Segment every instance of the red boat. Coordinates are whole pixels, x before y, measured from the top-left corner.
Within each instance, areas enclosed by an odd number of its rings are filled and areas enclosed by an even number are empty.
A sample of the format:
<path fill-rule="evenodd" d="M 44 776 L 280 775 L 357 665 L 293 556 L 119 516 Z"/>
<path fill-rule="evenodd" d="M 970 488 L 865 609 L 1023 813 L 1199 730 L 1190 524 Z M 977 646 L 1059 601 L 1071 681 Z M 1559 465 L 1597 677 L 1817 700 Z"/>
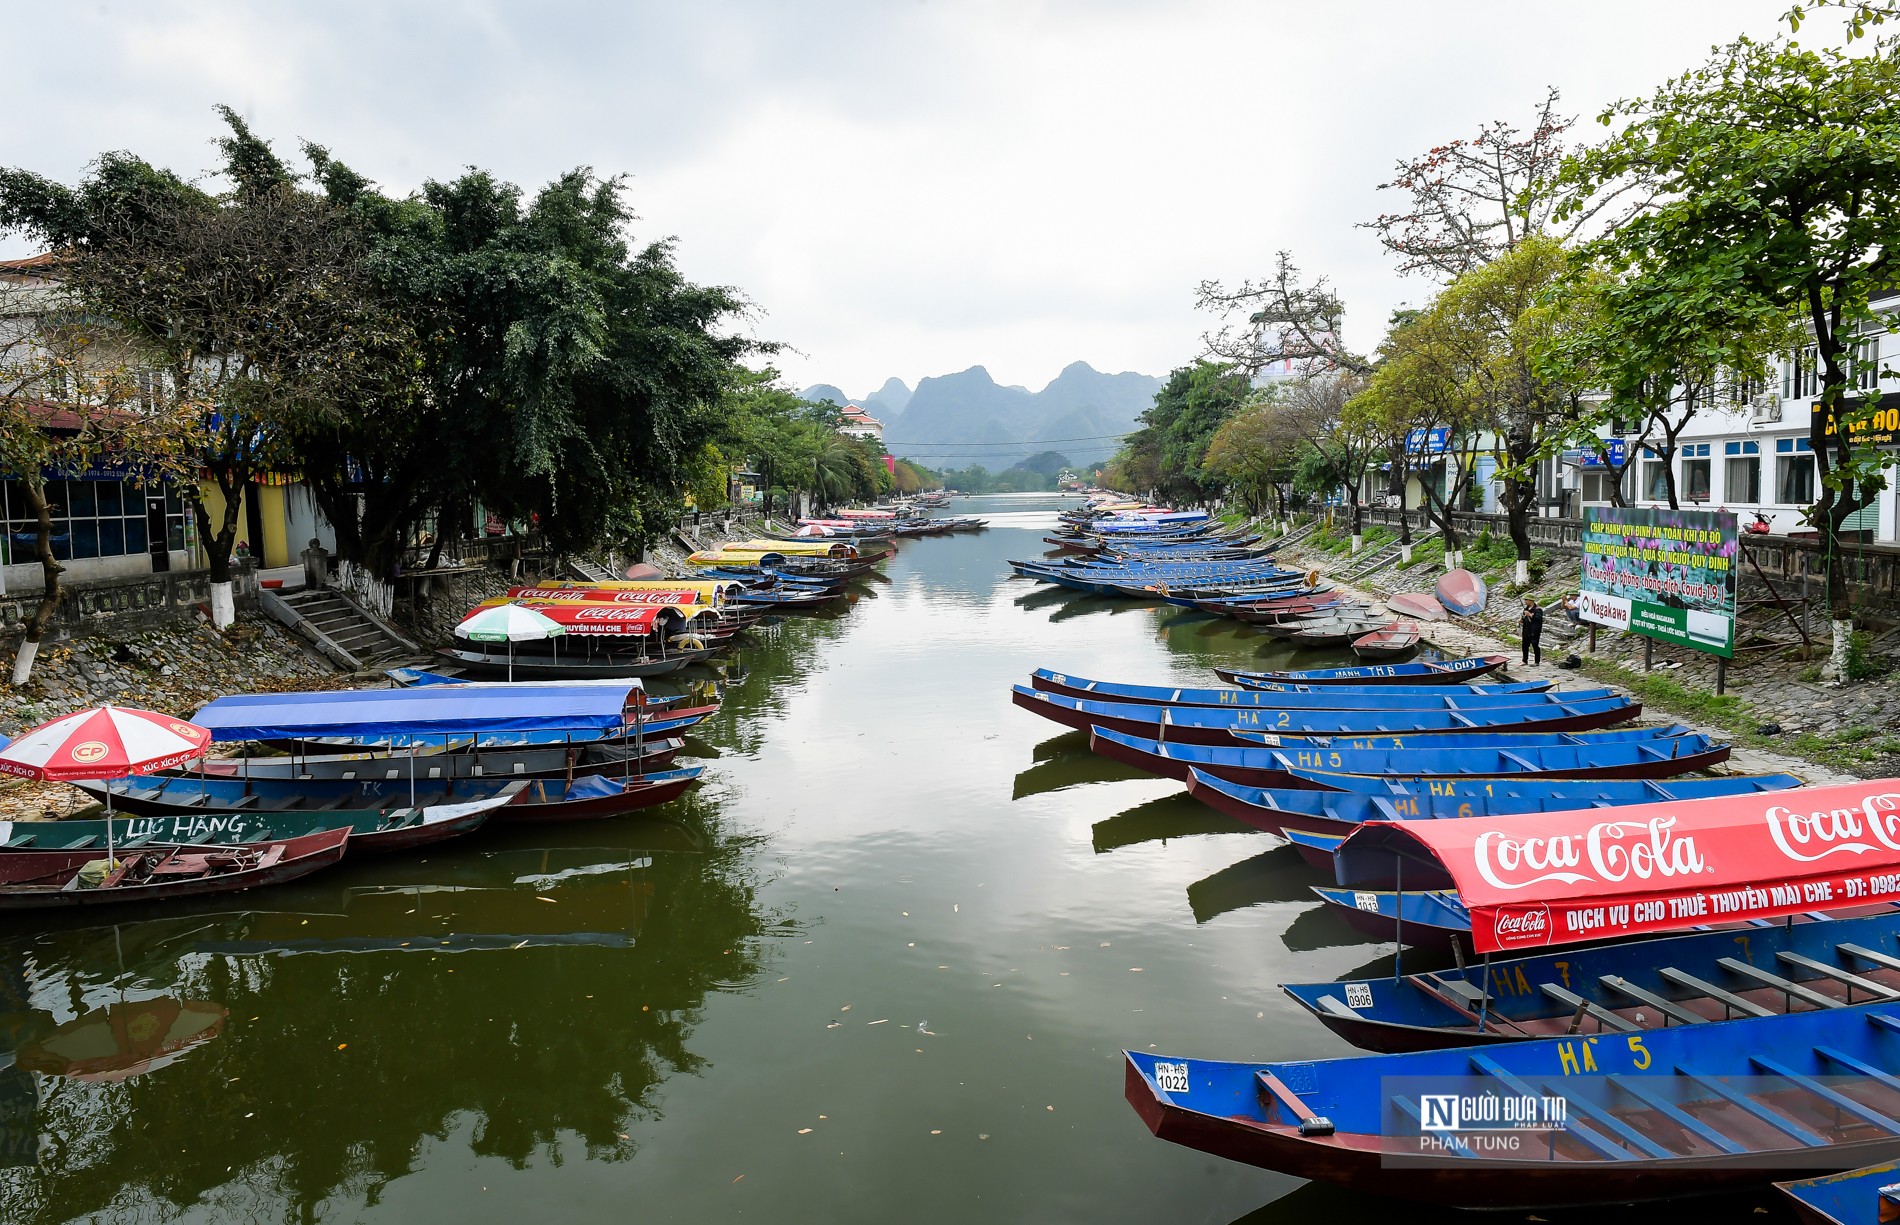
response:
<path fill-rule="evenodd" d="M 1400 593 L 1387 597 L 1385 602 L 1392 611 L 1406 616 L 1429 621 L 1443 621 L 1448 619 L 1447 610 L 1434 595 L 1425 593 Z"/>
<path fill-rule="evenodd" d="M 0 858 L 0 910 L 42 909 L 167 900 L 243 890 L 293 880 L 337 863 L 344 855 L 351 831 L 340 827 L 284 841 L 243 846 L 206 848 L 172 846 L 147 848 L 122 854 L 95 885 L 86 886 L 80 878 L 89 865 L 108 862 L 96 851 L 17 852 Z"/>
<path fill-rule="evenodd" d="M 1382 660 L 1400 658 L 1415 652 L 1420 638 L 1420 627 L 1415 621 L 1397 621 L 1354 640 L 1350 646 L 1357 657 L 1364 660 Z"/>
<path fill-rule="evenodd" d="M 704 767 L 690 767 L 624 778 L 612 778 L 596 775 L 570 782 L 554 779 L 529 781 L 519 801 L 497 811 L 497 821 L 509 824 L 566 822 L 610 817 L 659 805 L 678 797 L 697 783 Z"/>
<path fill-rule="evenodd" d="M 1469 570 L 1459 569 L 1446 573 L 1437 580 L 1434 589 L 1437 599 L 1452 613 L 1462 616 L 1475 615 L 1484 609 L 1488 595 L 1488 589 L 1483 579 Z"/>

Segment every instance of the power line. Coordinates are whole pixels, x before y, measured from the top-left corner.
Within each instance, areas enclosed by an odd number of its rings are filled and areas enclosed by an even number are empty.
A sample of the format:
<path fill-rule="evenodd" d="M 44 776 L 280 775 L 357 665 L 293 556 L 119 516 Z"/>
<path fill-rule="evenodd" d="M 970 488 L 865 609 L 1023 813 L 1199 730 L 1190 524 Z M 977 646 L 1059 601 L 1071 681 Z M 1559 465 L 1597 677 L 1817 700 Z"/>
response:
<path fill-rule="evenodd" d="M 974 447 L 1005 447 L 1038 446 L 1055 443 L 1103 441 L 1120 441 L 1137 430 L 1118 435 L 1082 436 L 1073 438 L 1032 440 L 1020 442 L 965 442 L 954 440 L 943 440 L 908 442 L 901 444 L 908 446 L 944 446 L 961 448 Z"/>

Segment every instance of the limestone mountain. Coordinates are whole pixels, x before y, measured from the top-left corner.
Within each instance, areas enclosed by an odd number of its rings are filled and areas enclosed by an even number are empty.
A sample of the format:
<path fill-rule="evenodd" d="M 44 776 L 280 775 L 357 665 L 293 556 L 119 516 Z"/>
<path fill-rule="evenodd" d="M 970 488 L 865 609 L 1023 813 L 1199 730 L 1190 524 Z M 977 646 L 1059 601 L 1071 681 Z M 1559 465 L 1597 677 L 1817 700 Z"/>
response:
<path fill-rule="evenodd" d="M 1150 406 L 1164 379 L 1132 372 L 1104 373 L 1076 361 L 1038 392 L 997 383 L 983 366 L 921 380 L 913 391 L 895 377 L 868 398 L 847 400 L 838 388 L 824 384 L 805 389 L 804 398 L 859 404 L 885 424 L 885 442 L 893 454 L 936 468 L 963 468 L 978 463 L 996 472 L 1041 452 L 1056 450 L 1080 467 L 1100 463 L 1115 453 L 1118 437 L 1134 428 L 1139 414 Z"/>

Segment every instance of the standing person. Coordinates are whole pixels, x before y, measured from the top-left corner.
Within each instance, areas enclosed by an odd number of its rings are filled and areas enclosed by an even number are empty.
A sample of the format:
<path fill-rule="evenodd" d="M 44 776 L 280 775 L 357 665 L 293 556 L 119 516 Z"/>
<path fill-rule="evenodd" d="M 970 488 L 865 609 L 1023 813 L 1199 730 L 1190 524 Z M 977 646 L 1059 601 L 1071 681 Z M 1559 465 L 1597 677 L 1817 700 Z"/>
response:
<path fill-rule="evenodd" d="M 1544 612 L 1533 597 L 1526 597 L 1521 622 L 1522 660 L 1525 664 L 1536 663 L 1541 665 L 1541 635 L 1544 623 Z"/>

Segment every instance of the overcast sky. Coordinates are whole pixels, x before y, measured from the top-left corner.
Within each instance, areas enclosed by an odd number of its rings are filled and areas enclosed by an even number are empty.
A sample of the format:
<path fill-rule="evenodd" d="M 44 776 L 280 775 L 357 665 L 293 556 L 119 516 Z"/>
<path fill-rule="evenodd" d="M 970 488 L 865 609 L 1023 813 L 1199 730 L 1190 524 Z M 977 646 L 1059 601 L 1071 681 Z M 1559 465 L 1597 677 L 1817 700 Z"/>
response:
<path fill-rule="evenodd" d="M 1197 281 L 1262 273 L 1281 247 L 1344 291 L 1349 344 L 1370 348 L 1391 308 L 1429 296 L 1428 283 L 1400 277 L 1362 222 L 1399 201 L 1375 190 L 1396 161 L 1500 117 L 1527 120 L 1547 83 L 1588 120 L 1604 102 L 1648 90 L 1740 32 L 1772 36 L 1791 0 L 1585 0 L 1581 2 L 1151 2 L 605 3 L 18 3 L 8 15 L 13 55 L 0 87 L 11 115 L 3 159 L 71 182 L 100 150 L 123 147 L 187 173 L 213 165 L 214 103 L 229 102 L 287 154 L 308 138 L 394 191 L 477 164 L 531 189 L 575 164 L 628 175 L 640 240 L 675 235 L 688 277 L 740 287 L 760 308 L 753 330 L 794 348 L 778 362 L 794 385 L 829 381 L 860 397 L 894 374 L 907 382 L 983 363 L 1000 381 L 1038 388 L 1069 362 L 1159 374 L 1192 358 L 1206 321 L 1191 309 Z"/>

